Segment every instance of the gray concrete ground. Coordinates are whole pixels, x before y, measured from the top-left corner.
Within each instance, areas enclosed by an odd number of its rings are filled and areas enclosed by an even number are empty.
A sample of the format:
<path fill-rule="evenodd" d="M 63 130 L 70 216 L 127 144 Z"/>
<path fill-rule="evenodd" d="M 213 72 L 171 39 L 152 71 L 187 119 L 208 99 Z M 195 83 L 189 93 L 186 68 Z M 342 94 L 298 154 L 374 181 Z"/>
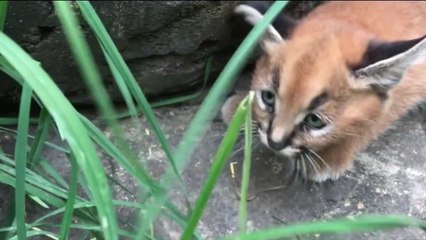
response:
<path fill-rule="evenodd" d="M 301 221 L 309 221 L 344 216 L 352 216 L 365 213 L 392 214 L 402 214 L 426 219 L 426 181 L 425 177 L 426 163 L 426 140 L 424 116 L 420 114 L 411 114 L 397 123 L 393 127 L 358 156 L 353 170 L 340 180 L 321 184 L 304 184 L 300 182 L 286 187 L 281 187 L 287 182 L 286 173 L 287 164 L 259 145 L 254 152 L 250 185 L 250 195 L 257 197 L 248 203 L 249 215 L 248 227 L 253 230 Z M 235 194 L 235 184 L 239 185 L 238 179 L 242 164 L 243 152 L 239 151 L 230 159 L 220 180 L 214 191 L 208 207 L 198 228 L 207 237 L 216 237 L 238 233 L 238 200 Z M 185 173 L 185 181 L 188 186 L 191 201 L 195 201 L 204 181 L 215 152 L 226 129 L 221 122 L 214 122 L 209 129 L 193 157 Z M 176 143 L 196 110 L 197 106 L 189 107 L 184 107 L 159 110 L 163 125 L 172 142 Z M 313 239 L 426 239 L 426 234 L 416 229 L 400 229 L 398 230 L 335 236 L 312 236 Z M 129 127 L 129 121 L 123 123 L 135 148 L 140 151 L 150 145 L 150 139 Z M 148 153 L 142 154 L 148 163 L 153 163 L 153 171 L 159 168 L 157 164 L 164 161 L 163 153 L 154 145 Z M 162 234 L 167 233 L 165 238 L 176 239 L 178 232 L 174 232 L 167 221 L 157 227 Z M 236 180 L 231 177 L 229 163 L 235 162 Z M 172 193 L 172 199 L 179 199 L 180 192 L 176 191 Z M 263 191 L 272 188 L 278 188 L 274 191 Z"/>
<path fill-rule="evenodd" d="M 275 157 L 267 150 L 260 145 L 256 145 L 253 158 L 250 185 L 250 196 L 256 197 L 248 203 L 248 229 L 254 230 L 266 227 L 281 226 L 300 221 L 307 221 L 327 219 L 332 217 L 351 216 L 367 213 L 392 214 L 402 214 L 426 219 L 426 135 L 425 114 L 413 113 L 403 119 L 358 156 L 352 171 L 338 181 L 321 184 L 298 183 L 285 187 L 287 163 Z M 235 193 L 239 180 L 243 152 L 238 150 L 243 142 L 239 142 L 235 152 L 229 161 L 214 191 L 199 225 L 199 232 L 208 239 L 238 233 L 238 200 Z M 206 134 L 198 146 L 184 174 L 184 178 L 191 202 L 195 201 L 211 165 L 214 154 L 224 134 L 226 128 L 222 122 L 214 121 L 208 128 Z M 143 118 L 142 125 L 136 125 L 129 119 L 123 120 L 122 125 L 131 146 L 137 153 L 140 161 L 147 165 L 154 176 L 161 176 L 167 163 L 160 146 Z M 171 144 L 176 147 L 199 105 L 186 105 L 169 108 L 156 109 L 156 114 Z M 303 239 L 426 239 L 426 234 L 417 229 L 400 229 L 389 231 L 377 231 L 373 233 L 361 233 L 345 235 L 313 235 Z M 111 165 L 106 157 L 103 157 L 107 172 L 111 173 L 112 166 L 115 166 L 115 179 L 125 186 L 133 195 L 114 185 L 114 193 L 117 199 L 130 200 L 136 199 L 137 187 L 134 180 L 116 164 Z M 178 239 L 180 231 L 176 225 L 167 220 L 161 219 L 155 226 L 158 235 L 165 239 Z M 68 165 L 63 155 L 47 147 L 44 154 L 68 180 Z M 4 216 L 5 210 L 10 206 L 8 188 L 1 187 L 0 202 L 0 216 Z M 125 225 L 130 226 L 134 217 L 132 211 L 126 208 L 119 208 L 118 213 Z M 182 210 L 185 206 L 181 191 L 177 187 L 172 189 L 170 197 Z M 45 210 L 35 207 L 29 202 L 29 218 L 33 219 Z M 236 178 L 232 179 L 229 166 L 230 162 L 235 162 Z M 57 135 L 51 134 L 50 141 L 59 142 Z M 77 231 L 71 239 L 80 239 Z M 3 135 L 1 143 L 4 147 L 6 141 Z M 273 188 L 277 190 L 264 191 Z"/>

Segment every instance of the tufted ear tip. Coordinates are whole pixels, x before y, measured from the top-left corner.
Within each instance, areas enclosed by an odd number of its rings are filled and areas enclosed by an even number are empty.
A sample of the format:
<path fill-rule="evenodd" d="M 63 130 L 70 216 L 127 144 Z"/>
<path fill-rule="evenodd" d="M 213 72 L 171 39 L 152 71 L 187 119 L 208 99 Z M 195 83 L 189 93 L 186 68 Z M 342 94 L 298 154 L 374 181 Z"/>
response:
<path fill-rule="evenodd" d="M 261 42 L 261 46 L 265 51 L 269 51 L 271 46 L 278 43 L 283 43 L 284 39 L 288 37 L 297 24 L 297 21 L 288 16 L 280 14 L 268 27 Z M 271 7 L 272 3 L 268 1 L 245 1 L 235 7 L 234 13 L 242 17 L 249 24 L 253 26 L 262 20 L 266 11 Z"/>
<path fill-rule="evenodd" d="M 389 42 L 372 42 L 368 47 L 361 62 L 355 65 L 351 66 L 354 83 L 357 88 L 369 88 L 382 93 L 388 91 L 400 82 L 408 68 L 420 62 L 426 62 L 426 35 L 419 38 L 409 40 Z"/>

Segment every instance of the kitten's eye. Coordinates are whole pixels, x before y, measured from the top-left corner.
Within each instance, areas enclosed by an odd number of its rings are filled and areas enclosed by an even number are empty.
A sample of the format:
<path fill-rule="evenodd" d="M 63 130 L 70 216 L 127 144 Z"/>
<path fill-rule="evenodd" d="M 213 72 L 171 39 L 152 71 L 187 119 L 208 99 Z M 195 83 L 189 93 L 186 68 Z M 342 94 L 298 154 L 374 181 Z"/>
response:
<path fill-rule="evenodd" d="M 274 106 L 275 98 L 275 94 L 271 91 L 262 91 L 261 94 L 262 100 L 265 104 L 266 105 L 270 107 L 273 107 Z"/>
<path fill-rule="evenodd" d="M 311 113 L 306 116 L 304 120 L 305 124 L 309 126 L 309 127 L 313 129 L 317 129 L 317 130 L 322 128 L 326 126 L 326 125 L 323 121 L 318 115 L 314 114 Z"/>

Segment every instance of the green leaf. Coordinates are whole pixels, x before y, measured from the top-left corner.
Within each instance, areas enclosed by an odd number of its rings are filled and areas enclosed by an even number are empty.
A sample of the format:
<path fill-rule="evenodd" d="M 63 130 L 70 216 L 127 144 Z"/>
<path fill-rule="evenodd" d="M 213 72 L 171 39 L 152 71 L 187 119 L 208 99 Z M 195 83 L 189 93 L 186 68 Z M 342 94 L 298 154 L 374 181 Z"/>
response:
<path fill-rule="evenodd" d="M 245 142 L 244 153 L 243 174 L 241 186 L 241 197 L 239 209 L 239 214 L 240 232 L 245 234 L 247 222 L 247 194 L 249 186 L 250 173 L 251 165 L 252 138 L 252 104 L 254 96 L 254 92 L 250 91 L 249 96 L 247 102 L 247 109 L 246 113 L 245 124 Z"/>
<path fill-rule="evenodd" d="M 140 108 L 145 115 L 148 121 L 152 127 L 173 169 L 175 175 L 178 179 L 185 192 L 184 185 L 179 173 L 176 168 L 174 158 L 169 144 L 154 115 L 153 110 L 135 79 L 119 52 L 105 28 L 89 1 L 78 1 L 77 3 L 86 21 L 92 29 L 101 45 L 105 50 L 121 75 L 121 79 L 123 79 L 138 104 L 138 108 Z"/>
<path fill-rule="evenodd" d="M 7 14 L 8 1 L 2 0 L 4 1 L 0 1 L 0 31 L 3 31 L 4 27 Z"/>
<path fill-rule="evenodd" d="M 39 63 L 35 61 L 12 40 L 0 31 L 0 53 L 20 75 L 33 90 L 37 95 L 52 117 L 57 126 L 62 138 L 66 140 L 78 163 L 88 181 L 91 190 L 96 204 L 105 237 L 109 239 L 116 239 L 117 235 L 116 231 L 117 227 L 114 208 L 111 200 L 112 196 L 104 172 L 98 170 L 103 168 L 93 144 L 90 139 L 84 126 L 80 120 L 76 111 L 47 73 L 40 67 Z"/>
<path fill-rule="evenodd" d="M 18 118 L 0 118 L 0 125 L 4 126 L 11 125 L 17 125 L 18 123 Z M 38 119 L 30 118 L 30 122 L 28 123 L 32 124 L 36 124 L 38 123 Z"/>
<path fill-rule="evenodd" d="M 41 111 L 39 119 L 39 123 L 36 134 L 35 139 L 31 147 L 28 158 L 29 160 L 29 165 L 34 166 L 38 164 L 40 158 L 41 152 L 44 146 L 44 142 L 45 142 L 51 120 L 50 116 L 48 112 L 44 107 Z"/>
<path fill-rule="evenodd" d="M 240 236 L 222 238 L 226 240 L 236 239 L 241 240 L 276 239 L 281 239 L 286 237 L 307 235 L 308 234 L 319 234 L 323 233 L 330 234 L 338 234 L 363 231 L 362 232 L 375 230 L 408 227 L 415 227 L 426 228 L 426 222 L 409 217 L 404 216 L 386 215 L 366 215 L 352 218 L 343 218 L 330 220 L 323 222 L 315 221 L 317 222 L 304 222 L 297 224 L 287 225 L 280 228 L 264 229 L 256 232 L 239 235 Z"/>
<path fill-rule="evenodd" d="M 203 187 L 195 204 L 194 210 L 190 218 L 189 218 L 187 227 L 184 231 L 182 235 L 181 239 L 190 239 L 200 219 L 210 197 L 214 187 L 216 184 L 228 158 L 232 152 L 232 150 L 238 138 L 240 131 L 240 126 L 244 123 L 245 117 L 247 110 L 247 99 L 244 99 L 240 104 L 233 118 L 214 158 L 213 163 L 211 169 L 208 174 L 206 181 Z"/>
<path fill-rule="evenodd" d="M 42 200 L 37 196 L 30 194 L 29 193 L 29 197 L 35 201 L 37 203 L 44 208 L 49 209 L 49 206 Z"/>
<path fill-rule="evenodd" d="M 70 186 L 68 190 L 68 196 L 65 211 L 62 222 L 60 232 L 60 239 L 67 239 L 69 238 L 70 228 L 72 217 L 72 216 L 74 209 L 74 205 L 77 192 L 77 182 L 78 166 L 76 162 L 75 158 L 76 157 L 71 154 L 70 158 L 71 164 L 71 173 Z"/>
<path fill-rule="evenodd" d="M 47 160 L 42 160 L 40 163 L 40 165 L 45 172 L 49 175 L 57 182 L 65 188 L 68 188 L 69 186 L 63 178 L 52 166 Z"/>
<path fill-rule="evenodd" d="M 28 84 L 24 84 L 23 86 L 21 99 L 19 113 L 19 119 L 17 140 L 15 146 L 16 177 L 15 184 L 15 208 L 18 235 L 18 239 L 26 239 L 26 225 L 25 220 L 26 216 L 25 207 L 25 179 L 26 175 L 25 172 L 27 161 L 27 144 L 28 138 L 29 120 L 31 104 L 31 100 L 32 90 Z"/>

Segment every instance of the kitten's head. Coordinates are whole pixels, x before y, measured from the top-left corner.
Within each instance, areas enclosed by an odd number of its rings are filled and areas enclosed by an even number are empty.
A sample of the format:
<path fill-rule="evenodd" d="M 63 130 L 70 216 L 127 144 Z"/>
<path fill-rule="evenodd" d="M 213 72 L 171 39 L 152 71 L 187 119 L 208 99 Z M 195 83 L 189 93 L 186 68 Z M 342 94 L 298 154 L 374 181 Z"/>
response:
<path fill-rule="evenodd" d="M 336 35 L 316 33 L 305 37 L 301 34 L 294 38 L 286 39 L 271 25 L 267 31 L 261 45 L 264 50 L 264 54 L 258 61 L 252 77 L 252 89 L 255 93 L 255 100 L 253 106 L 253 118 L 258 124 L 258 129 L 261 141 L 270 148 L 289 158 L 308 150 L 319 152 L 349 139 L 363 136 L 369 133 L 387 105 L 387 98 L 394 86 L 398 84 L 407 68 L 420 59 L 425 59 L 426 47 L 426 41 L 422 38 L 406 41 L 388 43 L 378 42 L 373 42 L 366 36 L 364 42 L 354 42 L 350 36 L 345 38 L 345 34 Z M 249 5 L 240 6 L 235 11 L 242 14 L 248 22 L 254 24 L 261 20 L 261 14 Z M 227 107 L 237 104 L 240 97 L 227 100 Z"/>

